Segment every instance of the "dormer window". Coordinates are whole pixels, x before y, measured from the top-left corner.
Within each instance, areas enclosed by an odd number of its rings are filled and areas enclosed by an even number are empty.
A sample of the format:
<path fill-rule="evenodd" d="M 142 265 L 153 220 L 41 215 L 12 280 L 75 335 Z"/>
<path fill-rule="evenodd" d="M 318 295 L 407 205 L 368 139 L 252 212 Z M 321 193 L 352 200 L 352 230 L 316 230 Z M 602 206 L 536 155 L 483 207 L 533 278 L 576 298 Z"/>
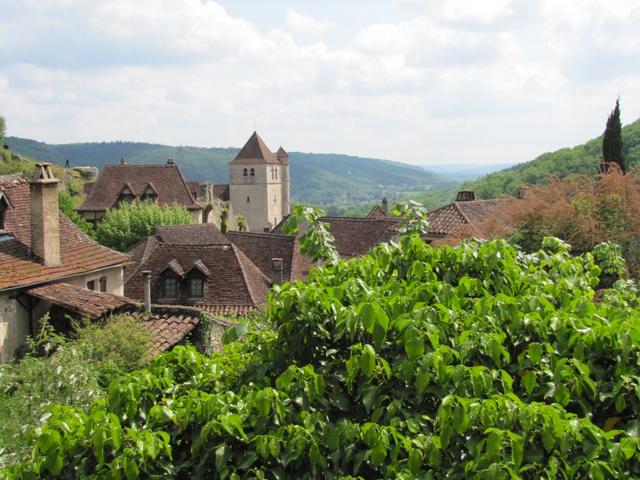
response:
<path fill-rule="evenodd" d="M 250 176 L 255 176 L 255 170 L 256 169 L 252 168 L 250 170 Z"/>
<path fill-rule="evenodd" d="M 177 298 L 178 291 L 177 278 L 172 276 L 170 277 L 168 276 L 163 279 L 163 297 L 168 298 Z"/>
<path fill-rule="evenodd" d="M 188 289 L 188 296 L 192 298 L 200 298 L 204 296 L 205 283 L 207 278 L 211 273 L 205 264 L 201 260 L 197 260 L 192 268 L 189 272 L 186 277 Z"/>
<path fill-rule="evenodd" d="M 10 206 L 8 200 L 5 195 L 1 192 L 0 193 L 0 231 L 1 231 L 5 230 L 5 226 L 6 212 Z"/>
<path fill-rule="evenodd" d="M 153 187 L 152 185 L 148 185 L 144 191 L 141 197 L 141 200 L 144 201 L 156 202 L 158 197 L 157 193 Z"/>
<path fill-rule="evenodd" d="M 120 205 L 124 203 L 131 203 L 135 200 L 135 195 L 132 190 L 127 184 L 122 190 L 118 198 L 118 205 Z"/>
<path fill-rule="evenodd" d="M 180 294 L 180 284 L 181 280 L 184 276 L 184 271 L 179 262 L 175 259 L 174 259 L 168 263 L 166 269 L 161 273 L 160 282 L 162 290 L 162 297 L 168 299 L 176 299 Z"/>
<path fill-rule="evenodd" d="M 243 170 L 243 176 L 248 176 L 248 170 L 249 169 L 245 168 Z"/>
<path fill-rule="evenodd" d="M 198 277 L 194 277 L 189 279 L 189 297 L 203 297 L 204 289 L 204 282 L 203 278 Z"/>

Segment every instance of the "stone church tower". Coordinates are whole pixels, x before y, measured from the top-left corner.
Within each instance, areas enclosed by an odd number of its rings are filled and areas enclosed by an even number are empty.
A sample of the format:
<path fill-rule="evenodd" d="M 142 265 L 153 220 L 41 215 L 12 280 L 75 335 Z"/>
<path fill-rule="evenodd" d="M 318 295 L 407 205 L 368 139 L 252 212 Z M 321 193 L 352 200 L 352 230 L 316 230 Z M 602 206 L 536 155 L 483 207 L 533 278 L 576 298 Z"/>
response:
<path fill-rule="evenodd" d="M 229 183 L 231 203 L 235 217 L 242 215 L 246 219 L 248 231 L 258 232 L 269 231 L 279 223 L 285 215 L 290 214 L 290 184 L 288 154 L 280 147 L 277 154 L 272 153 L 255 131 L 241 150 L 230 164 Z"/>

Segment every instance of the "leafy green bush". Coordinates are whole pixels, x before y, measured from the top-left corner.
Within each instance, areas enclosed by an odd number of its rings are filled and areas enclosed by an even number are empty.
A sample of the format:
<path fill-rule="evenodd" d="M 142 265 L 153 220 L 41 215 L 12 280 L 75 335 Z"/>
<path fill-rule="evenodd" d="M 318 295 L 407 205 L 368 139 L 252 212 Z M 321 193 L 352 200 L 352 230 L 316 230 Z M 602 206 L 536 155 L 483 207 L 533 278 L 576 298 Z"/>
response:
<path fill-rule="evenodd" d="M 94 239 L 96 238 L 96 233 L 94 227 L 79 214 L 76 211 L 73 202 L 72 196 L 67 192 L 61 189 L 58 194 L 60 211 L 82 231 L 90 237 Z"/>
<path fill-rule="evenodd" d="M 104 326 L 90 324 L 77 328 L 75 339 L 67 339 L 55 333 L 46 318 L 36 339 L 30 340 L 28 352 L 22 360 L 14 364 L 0 366 L 0 410 L 4 419 L 0 424 L 0 465 L 13 462 L 29 446 L 24 437 L 24 432 L 47 417 L 46 410 L 54 404 L 59 404 L 87 409 L 93 400 L 103 397 L 107 386 L 112 379 L 147 364 L 151 345 L 149 334 L 140 326 L 139 321 L 129 315 L 113 316 Z"/>
<path fill-rule="evenodd" d="M 125 251 L 142 239 L 151 234 L 154 227 L 164 225 L 189 224 L 194 223 L 194 218 L 184 206 L 176 204 L 161 206 L 149 201 L 126 203 L 118 208 L 108 210 L 97 229 L 97 238 L 100 243 L 116 250 Z"/>
<path fill-rule="evenodd" d="M 567 243 L 546 238 L 542 250 L 526 256 L 502 240 L 488 242 L 466 241 L 456 247 L 431 248 L 416 236 L 404 236 L 394 245 L 382 245 L 365 257 L 312 271 L 309 284 L 294 283 L 276 287 L 265 316 L 272 328 L 250 329 L 245 337 L 210 359 L 182 346 L 154 360 L 150 366 L 111 382 L 107 399 L 96 400 L 89 410 L 56 406 L 44 426 L 29 433 L 34 442 L 32 458 L 7 470 L 8 478 L 90 477 L 95 478 L 295 478 L 486 479 L 627 478 L 640 476 L 640 371 L 640 312 L 636 304 L 638 289 L 634 282 L 622 281 L 594 303 L 594 288 L 601 272 L 590 253 L 570 257 Z"/>

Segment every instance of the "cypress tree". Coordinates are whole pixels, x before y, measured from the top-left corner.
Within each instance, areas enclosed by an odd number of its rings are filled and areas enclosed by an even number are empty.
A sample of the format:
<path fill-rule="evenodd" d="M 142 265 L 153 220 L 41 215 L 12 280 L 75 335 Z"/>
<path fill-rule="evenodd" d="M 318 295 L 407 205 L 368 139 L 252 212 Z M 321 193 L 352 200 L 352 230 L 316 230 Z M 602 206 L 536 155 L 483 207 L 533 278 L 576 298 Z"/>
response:
<path fill-rule="evenodd" d="M 625 172 L 625 168 L 622 150 L 623 145 L 622 140 L 619 101 L 619 97 L 616 101 L 615 107 L 609 116 L 607 121 L 602 144 L 602 156 L 604 162 L 614 162 L 618 164 L 623 172 Z"/>

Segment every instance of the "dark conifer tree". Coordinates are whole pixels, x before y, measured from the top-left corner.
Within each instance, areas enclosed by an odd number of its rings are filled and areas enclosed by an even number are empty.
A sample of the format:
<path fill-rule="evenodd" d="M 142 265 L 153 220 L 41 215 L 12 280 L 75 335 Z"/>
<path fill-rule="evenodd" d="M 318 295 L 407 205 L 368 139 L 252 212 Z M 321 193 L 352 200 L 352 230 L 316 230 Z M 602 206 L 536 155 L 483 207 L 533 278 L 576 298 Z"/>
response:
<path fill-rule="evenodd" d="M 616 101 L 615 107 L 608 118 L 602 144 L 602 156 L 604 162 L 614 162 L 618 164 L 623 172 L 625 172 L 625 168 L 622 149 L 623 145 L 622 140 L 619 101 L 619 97 Z"/>

